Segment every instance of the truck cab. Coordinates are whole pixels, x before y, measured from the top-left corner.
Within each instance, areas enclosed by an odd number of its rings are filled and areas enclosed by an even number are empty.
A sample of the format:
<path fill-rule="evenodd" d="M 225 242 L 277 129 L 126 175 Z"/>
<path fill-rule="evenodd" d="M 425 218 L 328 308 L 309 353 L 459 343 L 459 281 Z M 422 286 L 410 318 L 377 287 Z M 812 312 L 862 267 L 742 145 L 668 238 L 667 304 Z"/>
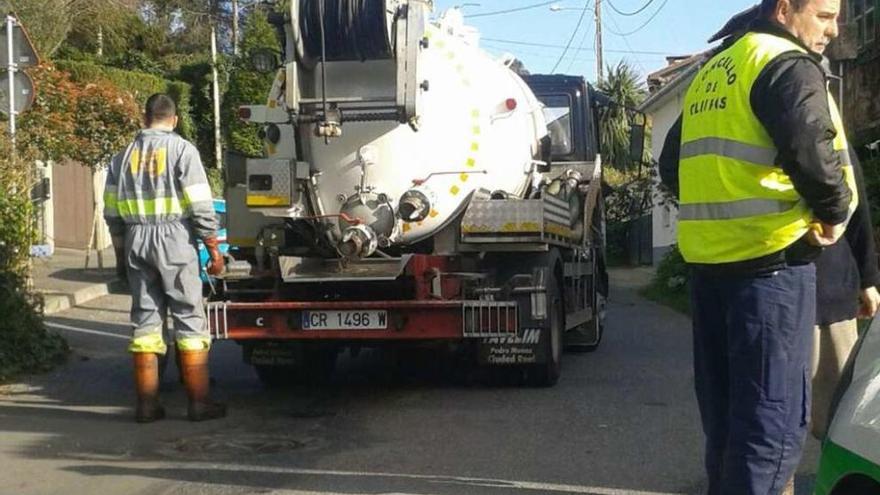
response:
<path fill-rule="evenodd" d="M 524 80 L 543 104 L 551 140 L 551 157 L 553 162 L 594 162 L 599 151 L 598 129 L 596 125 L 598 121 L 592 87 L 581 77 L 562 75 L 526 75 Z"/>

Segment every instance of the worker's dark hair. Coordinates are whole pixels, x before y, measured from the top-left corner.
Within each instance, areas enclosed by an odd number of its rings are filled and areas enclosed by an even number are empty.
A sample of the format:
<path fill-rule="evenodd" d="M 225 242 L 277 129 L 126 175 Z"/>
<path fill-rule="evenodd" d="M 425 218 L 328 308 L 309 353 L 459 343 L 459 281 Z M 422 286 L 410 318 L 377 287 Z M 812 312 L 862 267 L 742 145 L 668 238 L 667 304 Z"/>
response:
<path fill-rule="evenodd" d="M 148 125 L 154 122 L 166 120 L 176 115 L 176 104 L 172 98 L 165 94 L 157 93 L 148 98 L 145 105 L 145 120 Z"/>
<path fill-rule="evenodd" d="M 764 16 L 768 16 L 772 14 L 775 10 L 778 4 L 779 0 L 762 0 L 761 7 L 761 14 Z M 810 0 L 789 0 L 794 9 L 799 12 L 803 9 Z"/>

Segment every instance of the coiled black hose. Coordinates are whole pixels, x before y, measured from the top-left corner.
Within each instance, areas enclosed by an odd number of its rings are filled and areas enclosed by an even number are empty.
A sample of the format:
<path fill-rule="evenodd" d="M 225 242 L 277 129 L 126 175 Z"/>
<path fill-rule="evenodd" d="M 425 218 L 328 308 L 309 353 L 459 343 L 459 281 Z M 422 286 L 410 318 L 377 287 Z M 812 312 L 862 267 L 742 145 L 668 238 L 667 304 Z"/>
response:
<path fill-rule="evenodd" d="M 322 20 L 321 3 L 323 3 L 323 24 L 325 35 L 325 57 L 327 61 L 343 61 L 377 59 L 386 59 L 392 56 L 391 44 L 389 40 L 385 0 L 300 0 L 300 28 L 306 52 L 310 58 L 318 60 L 322 58 L 321 38 L 320 34 Z"/>

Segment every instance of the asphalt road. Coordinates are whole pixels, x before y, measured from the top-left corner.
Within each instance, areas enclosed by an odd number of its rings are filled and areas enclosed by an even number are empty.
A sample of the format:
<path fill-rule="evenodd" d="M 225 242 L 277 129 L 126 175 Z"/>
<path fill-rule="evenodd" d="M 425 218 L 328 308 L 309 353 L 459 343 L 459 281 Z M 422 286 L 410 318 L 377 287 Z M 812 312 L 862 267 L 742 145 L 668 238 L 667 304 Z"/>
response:
<path fill-rule="evenodd" d="M 185 397 L 172 364 L 162 386 L 169 419 L 146 426 L 133 423 L 130 357 L 125 352 L 129 298 L 115 294 L 50 318 L 48 323 L 66 337 L 74 350 L 67 365 L 49 374 L 30 377 L 0 388 L 0 494 L 336 494 L 504 495 L 547 494 L 638 495 L 699 494 L 702 488 L 702 440 L 692 386 L 689 320 L 674 312 L 638 298 L 635 287 L 644 280 L 644 271 L 618 271 L 613 274 L 613 291 L 605 338 L 599 350 L 590 354 L 565 354 L 560 384 L 550 389 L 523 388 L 479 373 L 447 378 L 440 357 L 428 355 L 404 364 L 384 353 L 365 353 L 356 358 L 345 357 L 329 386 L 277 390 L 264 388 L 250 368 L 241 363 L 240 349 L 233 343 L 216 344 L 211 363 L 216 395 L 230 404 L 230 415 L 224 420 L 195 424 L 185 421 Z M 811 440 L 798 479 L 798 495 L 810 494 L 818 444 Z"/>

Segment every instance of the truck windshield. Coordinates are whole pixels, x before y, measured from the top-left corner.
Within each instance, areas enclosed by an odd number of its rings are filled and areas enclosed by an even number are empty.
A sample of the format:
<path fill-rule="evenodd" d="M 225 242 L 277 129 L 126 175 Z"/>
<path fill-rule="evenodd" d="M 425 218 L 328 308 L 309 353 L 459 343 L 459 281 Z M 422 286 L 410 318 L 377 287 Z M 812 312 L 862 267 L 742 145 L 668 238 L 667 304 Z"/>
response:
<path fill-rule="evenodd" d="M 543 111 L 551 140 L 551 152 L 554 157 L 570 155 L 573 151 L 571 111 L 571 101 L 569 95 L 542 95 L 537 97 L 543 104 Z"/>

